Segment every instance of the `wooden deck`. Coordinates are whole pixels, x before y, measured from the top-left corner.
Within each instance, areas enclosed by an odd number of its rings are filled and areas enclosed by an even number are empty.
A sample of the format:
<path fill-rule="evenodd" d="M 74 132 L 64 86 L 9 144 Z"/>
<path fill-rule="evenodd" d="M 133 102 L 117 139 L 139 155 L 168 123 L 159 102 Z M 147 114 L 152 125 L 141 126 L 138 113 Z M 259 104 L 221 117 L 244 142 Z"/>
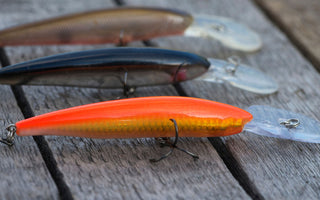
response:
<path fill-rule="evenodd" d="M 168 199 L 320 199 L 320 145 L 310 144 L 264 137 L 243 132 L 237 135 L 223 138 L 181 139 L 180 146 L 200 155 L 200 159 L 195 162 L 188 156 L 177 151 L 170 157 L 156 164 L 149 163 L 148 159 L 158 156 L 162 149 L 158 148 L 153 139 L 105 140 L 50 136 L 17 138 L 15 145 L 11 148 L 0 144 L 0 190 L 0 199 Z M 137 89 L 137 96 L 177 95 L 198 97 L 222 102 L 245 108 L 250 105 L 261 104 L 290 110 L 302 113 L 320 120 L 320 75 L 316 69 L 320 69 L 319 18 L 320 3 L 315 0 L 309 0 L 302 4 L 297 0 L 270 1 L 266 0 L 215 0 L 196 1 L 188 0 L 133 0 L 129 1 L 95 0 L 62 1 L 26 0 L 1 1 L 0 12 L 0 29 L 11 26 L 63 14 L 86 10 L 115 7 L 124 5 L 145 6 L 156 6 L 182 9 L 194 14 L 209 14 L 230 17 L 246 24 L 261 35 L 264 45 L 260 52 L 248 54 L 231 50 L 214 41 L 182 37 L 168 37 L 145 42 L 133 42 L 129 46 L 152 46 L 182 50 L 196 53 L 204 56 L 225 59 L 232 55 L 239 55 L 244 63 L 257 67 L 276 79 L 281 89 L 275 94 L 262 96 L 240 90 L 226 85 L 189 81 L 177 86 L 146 87 Z M 0 119 L 3 127 L 19 120 L 51 111 L 78 105 L 108 100 L 121 94 L 121 90 L 92 89 L 67 87 L 21 86 L 11 86 L 1 85 Z M 44 46 L 6 47 L 0 50 L 0 59 L 2 66 L 62 52 L 109 47 L 114 45 L 79 46 Z"/>

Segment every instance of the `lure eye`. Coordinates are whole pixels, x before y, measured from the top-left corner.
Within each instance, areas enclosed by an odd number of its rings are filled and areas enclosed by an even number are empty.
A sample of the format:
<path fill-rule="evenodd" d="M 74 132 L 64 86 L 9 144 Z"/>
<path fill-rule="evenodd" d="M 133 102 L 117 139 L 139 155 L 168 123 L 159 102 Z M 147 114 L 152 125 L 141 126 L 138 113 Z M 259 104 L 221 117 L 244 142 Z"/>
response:
<path fill-rule="evenodd" d="M 174 82 L 178 82 L 182 81 L 187 80 L 187 70 L 185 69 L 181 69 L 179 70 L 175 73 L 173 74 L 173 78 L 172 78 Z"/>

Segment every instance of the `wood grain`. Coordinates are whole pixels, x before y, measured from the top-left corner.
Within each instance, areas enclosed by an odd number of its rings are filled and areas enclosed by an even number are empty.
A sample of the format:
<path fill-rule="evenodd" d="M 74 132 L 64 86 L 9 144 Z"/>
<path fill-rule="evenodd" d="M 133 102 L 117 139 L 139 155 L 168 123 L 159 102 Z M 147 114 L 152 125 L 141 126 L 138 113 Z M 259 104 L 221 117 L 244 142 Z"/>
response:
<path fill-rule="evenodd" d="M 295 0 L 254 0 L 266 13 L 270 18 L 274 19 L 274 21 L 289 37 L 292 41 L 304 54 L 307 58 L 311 60 L 318 69 L 320 69 L 320 23 L 319 21 L 320 17 L 320 1 L 316 0 L 307 0 L 303 1 Z"/>
<path fill-rule="evenodd" d="M 206 139 L 182 139 L 180 146 L 201 155 L 200 160 L 194 163 L 187 155 L 176 152 L 168 159 L 155 165 L 149 163 L 147 159 L 156 157 L 167 149 L 158 149 L 152 139 L 127 140 L 97 140 L 63 137 L 46 137 L 58 163 L 73 194 L 78 199 L 130 199 L 135 198 L 150 199 L 171 198 L 248 199 L 249 197 L 230 174 L 216 152 Z M 227 85 L 219 85 L 191 81 L 181 84 L 188 95 L 220 101 L 244 108 L 252 104 L 264 104 L 299 112 L 320 119 L 319 104 L 315 99 L 319 99 L 319 75 L 314 68 L 290 43 L 285 35 L 273 26 L 250 1 L 242 1 L 240 5 L 237 0 L 201 1 L 143 1 L 135 0 L 127 3 L 138 5 L 175 7 L 195 13 L 205 13 L 232 17 L 248 25 L 259 33 L 263 37 L 264 47 L 259 53 L 246 55 L 240 52 L 230 50 L 217 42 L 200 39 L 177 37 L 164 38 L 153 40 L 159 46 L 194 52 L 204 56 L 219 58 L 225 58 L 237 53 L 244 62 L 257 67 L 275 78 L 280 85 L 280 91 L 274 95 L 262 96 L 239 90 Z M 258 136 L 246 133 L 230 137 L 223 139 L 225 145 L 248 176 L 250 184 L 255 186 L 265 199 L 319 199 L 319 145 L 294 142 Z M 35 113 L 39 114 L 67 107 L 106 100 L 122 94 L 119 90 L 86 89 L 66 87 L 31 87 L 23 87 L 28 99 Z M 78 10 L 91 9 L 106 6 L 113 6 L 111 2 L 97 1 L 93 4 L 82 1 L 67 3 L 60 1 L 56 3 L 38 0 L 19 2 L 22 8 L 17 7 L 17 1 L 8 2 L 2 8 L 4 13 L 2 28 L 16 24 Z M 55 191 L 50 178 L 43 178 L 41 169 L 44 165 L 40 163 L 36 174 L 27 156 L 23 157 L 18 153 L 16 159 L 6 162 L 1 162 L 2 171 L 11 170 L 8 174 L 19 175 L 18 184 L 25 187 L 16 195 L 10 188 L 3 198 L 27 197 L 56 198 Z M 61 46 L 11 47 L 6 49 L 13 63 L 62 52 L 94 48 L 106 47 L 111 45 L 95 46 Z M 172 85 L 163 87 L 141 88 L 137 91 L 137 96 L 162 95 L 177 95 Z M 21 159 L 26 159 L 27 171 L 28 175 L 21 169 Z M 18 148 L 25 152 L 35 152 L 35 150 L 25 151 L 25 141 Z M 11 102 L 17 109 L 12 96 L 3 102 Z M 12 112 L 12 108 L 4 109 L 1 104 L 4 113 Z M 29 140 L 34 145 L 31 138 L 19 138 L 19 140 Z M 39 180 L 30 180 L 34 173 Z M 132 46 L 141 46 L 141 43 L 133 43 Z M 13 164 L 19 163 L 19 168 L 14 168 Z M 29 182 L 25 182 L 25 177 L 30 177 Z M 7 185 L 0 185 L 1 188 L 7 189 Z M 7 179 L 11 185 L 17 184 Z M 44 190 L 43 186 L 51 189 Z M 10 119 L 6 115 L 3 119 Z M 12 151 L 5 152 L 11 155 Z M 8 168 L 7 163 L 12 163 Z M 44 185 L 42 181 L 48 181 Z"/>
<path fill-rule="evenodd" d="M 156 164 L 149 163 L 149 158 L 156 158 L 169 149 L 159 149 L 154 139 L 110 140 L 94 140 L 90 139 L 52 136 L 46 138 L 55 156 L 59 168 L 62 172 L 73 194 L 76 199 L 170 199 L 203 198 L 210 199 L 214 198 L 225 199 L 248 199 L 249 197 L 232 176 L 217 153 L 206 138 L 202 139 L 181 139 L 179 145 L 183 148 L 187 149 L 200 155 L 200 160 L 195 162 L 188 156 L 176 150 L 171 157 Z M 33 110 L 37 115 L 51 111 L 78 105 L 108 100 L 122 95 L 121 90 L 89 89 L 85 88 L 63 87 L 25 86 L 23 88 Z M 7 18 L 7 25 L 21 23 L 38 18 L 48 17 L 64 13 L 104 6 L 113 7 L 111 2 L 99 0 L 89 3 L 85 1 L 78 1 L 77 7 L 71 6 L 74 4 L 66 4 L 62 1 L 45 2 L 38 0 L 32 0 L 30 4 L 24 5 L 24 11 L 20 11 L 20 16 L 24 15 L 24 19 L 20 19 L 18 15 L 12 18 Z M 64 52 L 95 48 L 107 47 L 112 45 L 96 45 L 94 46 L 55 46 L 15 47 L 6 48 L 12 63 L 15 63 L 43 56 Z M 173 86 L 160 86 L 158 87 L 138 88 L 136 96 L 170 95 L 177 95 Z M 136 46 L 143 46 L 138 42 L 129 45 Z M 47 12 L 39 11 L 39 7 Z"/>
<path fill-rule="evenodd" d="M 31 136 L 26 138 L 16 138 L 14 147 L 10 147 L 4 144 L 0 143 L 0 178 L 1 176 L 0 186 L 1 190 L 0 195 L 0 199 L 57 199 L 57 189 L 48 171 L 39 151 L 37 146 Z M 15 98 L 9 86 L 0 85 L 0 91 L 1 97 L 0 110 L 1 134 L 5 131 L 5 127 L 15 122 L 24 119 L 15 100 Z"/>
<path fill-rule="evenodd" d="M 0 199 L 58 199 L 58 192 L 56 186 L 49 173 L 37 146 L 32 137 L 28 137 L 24 138 L 16 138 L 14 147 L 9 147 L 3 144 L 0 145 L 0 154 L 1 158 L 0 167 L 0 173 L 1 179 L 0 186 L 1 190 L 0 195 Z M 15 98 L 10 87 L 2 85 L 0 87 L 1 100 L 0 107 L 1 131 L 2 133 L 7 125 L 23 119 L 23 116 L 18 106 Z M 8 27 L 7 26 L 8 19 L 14 19 L 15 14 L 19 15 L 17 8 L 20 8 L 19 3 L 23 3 L 21 4 L 23 10 L 23 4 L 28 4 L 28 1 L 22 2 L 13 1 L 7 2 L 1 1 L 0 13 L 1 19 L 0 24 L 0 28 Z"/>
<path fill-rule="evenodd" d="M 192 81 L 181 84 L 187 95 L 215 100 L 245 108 L 250 105 L 258 104 L 269 105 L 302 113 L 320 120 L 319 101 L 319 75 L 312 65 L 292 46 L 286 36 L 270 23 L 250 1 L 241 1 L 241 5 L 237 0 L 222 1 L 182 1 L 150 1 L 146 2 L 137 0 L 127 2 L 131 5 L 139 5 L 175 7 L 195 14 L 202 13 L 231 17 L 246 24 L 255 30 L 261 35 L 264 45 L 260 52 L 246 55 L 240 52 L 233 51 L 216 42 L 203 39 L 192 39 L 180 37 L 163 38 L 152 40 L 160 47 L 167 47 L 175 49 L 181 49 L 194 52 L 209 57 L 226 58 L 234 54 L 239 55 L 245 63 L 259 68 L 263 71 L 276 79 L 280 86 L 279 92 L 272 95 L 262 96 L 243 91 L 227 85 L 221 85 Z M 238 135 L 224 138 L 225 145 L 249 177 L 249 185 L 254 185 L 265 199 L 319 199 L 320 195 L 319 188 L 319 167 L 320 163 L 319 154 L 319 144 L 310 144 L 263 137 L 247 133 L 243 133 Z"/>

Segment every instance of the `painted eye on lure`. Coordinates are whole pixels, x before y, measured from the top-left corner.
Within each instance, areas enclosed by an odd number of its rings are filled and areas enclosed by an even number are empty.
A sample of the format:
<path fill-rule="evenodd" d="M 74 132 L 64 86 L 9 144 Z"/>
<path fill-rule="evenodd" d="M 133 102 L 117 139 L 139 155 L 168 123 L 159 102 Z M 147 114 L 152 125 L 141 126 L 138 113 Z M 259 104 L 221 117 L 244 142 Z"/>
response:
<path fill-rule="evenodd" d="M 117 8 L 115 9 L 110 9 L 78 13 L 14 27 L 0 31 L 0 46 L 17 45 L 40 45 L 63 44 L 91 44 L 114 43 L 124 44 L 136 40 L 145 40 L 153 38 L 174 35 L 181 35 L 206 38 L 218 40 L 226 46 L 237 50 L 248 51 L 255 51 L 261 48 L 262 43 L 258 35 L 245 26 L 227 18 L 212 16 L 196 16 L 194 17 L 189 14 L 182 11 L 176 10 L 157 8 Z"/>
<path fill-rule="evenodd" d="M 170 84 L 194 79 L 199 80 L 218 83 L 222 81 L 230 84 L 235 87 L 260 94 L 269 94 L 277 91 L 278 86 L 274 80 L 260 71 L 241 64 L 237 59 L 232 59 L 227 62 L 215 59 L 207 59 L 198 55 L 186 52 L 155 48 L 134 48 L 126 47 L 84 51 L 60 54 L 41 58 L 13 65 L 0 69 L 0 84 L 25 85 L 50 85 L 71 86 L 105 88 L 125 88 L 125 95 L 132 88 L 143 86 Z"/>

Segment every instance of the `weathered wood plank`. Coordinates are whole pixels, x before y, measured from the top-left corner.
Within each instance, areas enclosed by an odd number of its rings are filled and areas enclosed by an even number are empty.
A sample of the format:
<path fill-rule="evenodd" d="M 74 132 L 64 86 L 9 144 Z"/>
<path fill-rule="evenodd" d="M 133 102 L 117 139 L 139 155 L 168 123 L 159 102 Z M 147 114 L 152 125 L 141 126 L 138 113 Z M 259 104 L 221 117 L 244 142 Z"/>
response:
<path fill-rule="evenodd" d="M 289 37 L 299 48 L 303 52 L 307 58 L 311 60 L 318 69 L 320 69 L 320 37 L 319 39 L 320 31 L 320 2 L 317 0 L 307 0 L 303 1 L 295 0 L 254 0 L 271 18 Z"/>
<path fill-rule="evenodd" d="M 153 139 L 111 140 L 95 140 L 79 138 L 49 136 L 51 137 L 46 137 L 58 163 L 58 167 L 62 171 L 69 186 L 75 198 L 80 199 L 133 199 L 140 198 L 145 199 L 208 198 L 229 198 L 248 199 L 249 197 L 232 176 L 207 139 L 183 139 L 179 142 L 181 147 L 200 154 L 201 159 L 195 162 L 185 154 L 178 152 L 174 152 L 173 156 L 157 164 L 151 164 L 147 159 L 159 156 L 168 149 L 159 149 Z M 121 90 L 89 89 L 65 87 L 60 87 L 24 86 L 24 90 L 34 112 L 38 114 L 73 106 L 102 101 L 121 95 Z M 12 63 L 58 53 L 83 49 L 95 48 L 110 45 L 101 45 L 99 46 L 83 46 L 13 47 L 7 48 Z M 23 8 L 34 12 L 21 12 L 25 19 L 32 20 L 38 17 L 57 15 L 61 13 L 92 8 L 88 3 L 76 8 L 69 5 L 58 5 L 59 9 L 55 8 L 56 4 L 46 2 L 39 5 L 42 1 L 32 0 L 29 8 Z M 139 88 L 136 94 L 140 96 L 163 95 L 178 95 L 172 86 L 160 86 L 162 87 Z M 46 12 L 38 12 L 37 7 L 43 7 Z M 133 43 L 134 46 L 141 46 L 141 43 Z M 104 5 L 112 6 L 110 2 L 106 2 Z M 13 23 L 14 19 L 10 19 L 8 24 Z M 60 11 L 58 13 L 50 11 Z"/>
<path fill-rule="evenodd" d="M 37 146 L 32 137 L 27 137 L 25 138 L 16 138 L 15 144 L 13 147 L 9 147 L 3 144 L 0 145 L 1 158 L 0 167 L 0 171 L 1 181 L 0 186 L 1 190 L 0 197 L 2 199 L 58 199 L 58 192 L 56 186 L 49 173 Z M 0 86 L 1 99 L 0 108 L 0 115 L 2 128 L 1 133 L 7 125 L 23 119 L 23 116 L 16 102 L 16 100 L 9 86 Z M 1 18 L 0 29 L 7 27 L 8 18 L 14 18 L 13 14 L 20 12 L 16 9 L 20 7 L 18 4 L 23 2 L 7 2 L 1 1 L 0 14 Z M 24 3 L 29 3 L 26 0 Z"/>
<path fill-rule="evenodd" d="M 48 171 L 39 151 L 37 146 L 32 137 L 26 138 L 17 138 L 15 142 L 16 146 L 10 147 L 1 143 L 0 146 L 0 156 L 1 160 L 0 165 L 0 178 L 1 176 L 0 186 L 1 190 L 0 195 L 0 199 L 57 199 L 58 193 L 55 185 Z M 1 101 L 0 106 L 1 134 L 5 131 L 5 127 L 12 123 L 24 119 L 18 107 L 14 96 L 9 86 L 0 86 L 0 87 Z"/>
<path fill-rule="evenodd" d="M 235 0 L 223 1 L 182 1 L 150 1 L 146 2 L 137 0 L 127 2 L 131 5 L 144 5 L 153 6 L 157 5 L 185 10 L 195 14 L 202 13 L 231 17 L 248 25 L 260 34 L 264 44 L 263 49 L 255 54 L 245 54 L 227 49 L 216 42 L 211 42 L 207 40 L 182 38 L 182 37 L 165 38 L 153 40 L 158 46 L 191 51 L 205 56 L 221 58 L 226 58 L 234 54 L 240 55 L 244 62 L 257 67 L 276 79 L 280 86 L 279 92 L 272 95 L 262 96 L 239 90 L 226 85 L 221 85 L 192 81 L 187 82 L 182 85 L 188 95 L 215 100 L 235 105 L 244 108 L 253 104 L 263 104 L 295 111 L 320 119 L 319 104 L 317 100 L 320 96 L 318 90 L 320 77 L 312 65 L 302 57 L 298 51 L 292 46 L 286 37 L 270 23 L 250 1 L 243 1 L 239 2 Z M 319 188 L 319 174 L 318 170 L 320 164 L 318 144 L 308 144 L 264 137 L 243 133 L 238 135 L 224 138 L 225 145 L 233 155 L 249 178 L 249 185 L 254 185 L 265 199 L 319 199 L 320 195 Z"/>

